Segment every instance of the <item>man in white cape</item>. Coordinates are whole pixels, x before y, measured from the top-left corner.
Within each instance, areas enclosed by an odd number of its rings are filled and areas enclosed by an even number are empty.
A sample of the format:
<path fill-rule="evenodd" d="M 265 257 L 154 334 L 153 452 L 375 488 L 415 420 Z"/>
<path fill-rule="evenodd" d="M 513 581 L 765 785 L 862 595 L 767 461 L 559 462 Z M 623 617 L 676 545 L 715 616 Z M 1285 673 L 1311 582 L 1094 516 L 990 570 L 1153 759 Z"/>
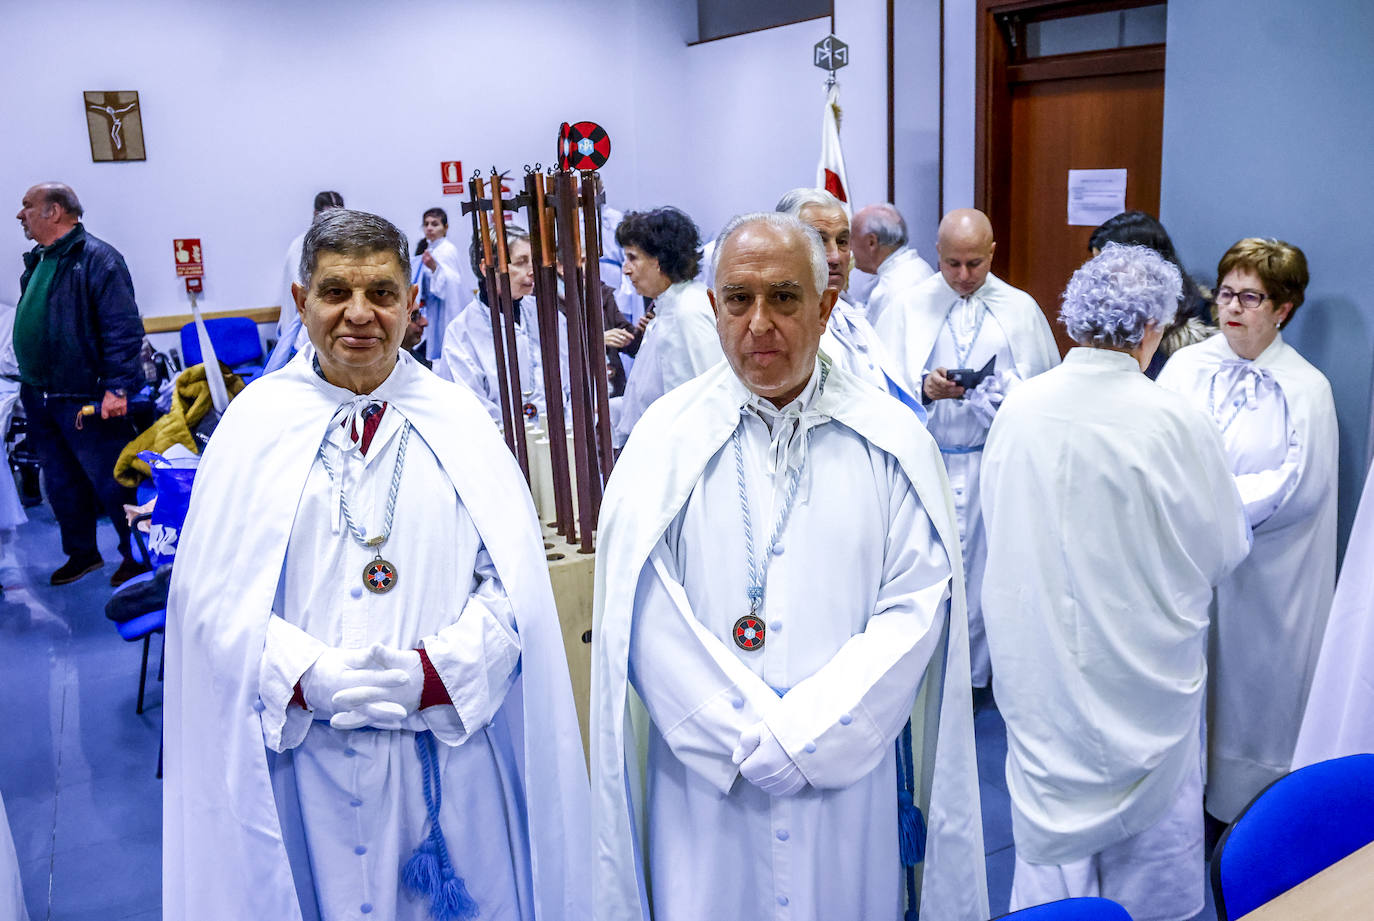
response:
<path fill-rule="evenodd" d="M 861 271 L 875 276 L 876 280 L 864 301 L 867 321 L 875 327 L 888 305 L 900 295 L 915 287 L 935 272 L 909 243 L 908 229 L 901 213 L 890 203 L 867 205 L 855 213 L 852 225 L 852 247 L 855 267 Z"/>
<path fill-rule="evenodd" d="M 828 286 L 839 293 L 820 341 L 820 350 L 837 365 L 880 391 L 890 394 L 909 406 L 923 423 L 926 417 L 925 410 L 898 378 L 892 358 L 881 343 L 877 334 L 866 318 L 864 308 L 850 299 L 847 292 L 852 265 L 850 221 L 844 204 L 825 189 L 797 188 L 785 194 L 779 201 L 775 210 L 796 217 L 817 231 L 825 248 Z"/>
<path fill-rule="evenodd" d="M 202 460 L 176 563 L 168 608 L 163 912 L 168 921 L 470 918 L 587 919 L 587 789 L 569 681 L 539 531 L 525 485 L 490 421 L 467 392 L 428 373 L 398 345 L 415 298 L 404 234 L 376 216 L 337 209 L 319 218 L 304 242 L 308 282 L 294 293 L 313 346 L 231 404 Z"/>
<path fill-rule="evenodd" d="M 618 462 L 602 506 L 596 578 L 593 664 L 594 916 L 605 920 L 899 918 L 904 908 L 947 921 L 982 921 L 988 914 L 956 530 L 937 449 L 909 411 L 818 354 L 817 344 L 836 291 L 826 289 L 823 247 L 814 231 L 793 217 L 771 213 L 736 217 L 721 234 L 712 300 L 727 361 L 660 399 L 645 415 Z"/>
<path fill-rule="evenodd" d="M 1150 249 L 1112 245 L 1074 273 L 1060 314 L 1078 347 L 1062 363 L 1010 392 L 991 429 L 984 458 L 983 509 L 990 541 L 983 601 L 996 697 L 1007 727 L 1007 777 L 1016 852 L 1011 910 L 1069 897 L 1100 896 L 1120 902 L 1136 921 L 1184 921 L 1201 911 L 1205 901 L 1200 734 L 1207 673 L 1205 649 L 1212 588 L 1246 556 L 1249 532 L 1218 434 L 1209 420 L 1142 374 L 1175 312 L 1182 285 L 1177 269 Z"/>
<path fill-rule="evenodd" d="M 975 687 L 988 687 L 991 673 L 980 600 L 988 543 L 980 508 L 980 475 L 983 445 L 1006 390 L 1058 364 L 1060 355 L 1048 322 L 1033 298 L 990 273 L 995 244 L 990 221 L 979 210 L 963 209 L 950 212 L 940 223 L 937 240 L 939 271 L 911 290 L 896 293 L 880 317 L 878 335 L 892 351 L 903 385 L 928 404 L 928 428 L 941 448 L 955 499 L 967 586 L 972 680 Z M 944 376 L 950 369 L 980 370 L 995 358 L 993 372 L 969 390 Z"/>

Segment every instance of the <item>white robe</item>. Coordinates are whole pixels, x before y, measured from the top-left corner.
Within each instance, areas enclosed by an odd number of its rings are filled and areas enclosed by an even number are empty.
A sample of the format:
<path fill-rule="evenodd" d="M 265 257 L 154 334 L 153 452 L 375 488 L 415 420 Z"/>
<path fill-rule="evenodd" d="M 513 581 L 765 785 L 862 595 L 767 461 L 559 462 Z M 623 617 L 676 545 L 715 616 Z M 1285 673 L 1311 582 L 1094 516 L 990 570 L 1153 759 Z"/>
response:
<path fill-rule="evenodd" d="M 648 325 L 627 380 L 626 389 L 620 400 L 620 410 L 615 423 L 614 439 L 616 446 L 623 446 L 646 409 L 663 394 L 696 377 L 722 360 L 723 354 L 706 286 L 697 280 L 674 283 L 654 300 L 654 317 Z"/>
<path fill-rule="evenodd" d="M 17 855 L 3 801 L 0 799 L 0 916 L 15 921 L 29 921 L 18 864 Z"/>
<path fill-rule="evenodd" d="M 766 616 L 772 632 L 757 655 L 740 651 L 722 639 L 747 607 L 738 481 L 731 439 L 750 394 L 723 363 L 657 403 L 640 423 L 607 486 L 599 535 L 593 662 L 593 767 L 596 795 L 596 918 L 648 920 L 651 890 L 656 918 L 897 918 L 903 899 L 897 849 L 894 738 L 913 715 L 918 802 L 930 826 L 919 908 L 930 918 L 979 921 L 988 915 L 968 684 L 962 591 L 949 495 L 934 445 L 905 408 L 835 367 L 810 409 L 815 427 L 792 519 L 769 571 Z M 795 798 L 769 798 L 740 777 L 729 756 L 740 730 L 764 718 L 810 782 Z M 769 436 L 755 417 L 745 421 L 746 469 L 758 553 L 772 531 L 776 491 L 768 471 Z M 651 728 L 638 706 L 630 672 L 656 722 Z M 912 714 L 910 705 L 919 680 L 925 686 Z"/>
<path fill-rule="evenodd" d="M 1294 769 L 1327 759 L 1374 751 L 1374 476 L 1367 476 L 1362 499 L 1353 525 L 1307 701 L 1306 711 L 1296 744 L 1292 765 Z"/>
<path fill-rule="evenodd" d="M 496 363 L 490 307 L 475 298 L 450 322 L 444 337 L 443 353 L 432 369 L 442 378 L 465 385 L 478 399 L 494 422 L 499 425 L 502 416 L 500 393 L 501 379 Z M 522 411 L 525 404 L 532 404 L 541 419 L 545 411 L 544 381 L 537 328 L 521 303 L 521 323 L 516 325 L 517 356 L 522 394 L 513 395 Z"/>
<path fill-rule="evenodd" d="M 892 367 L 893 362 L 882 345 L 876 332 L 866 319 L 862 308 L 841 298 L 835 304 L 820 342 L 820 350 L 838 366 L 865 382 L 885 393 L 890 393 L 890 383 L 900 384 L 899 375 Z"/>
<path fill-rule="evenodd" d="M 421 340 L 426 346 L 426 354 L 432 362 L 441 355 L 448 327 L 469 300 L 471 292 L 464 291 L 462 267 L 463 258 L 457 246 L 444 236 L 426 250 L 436 260 L 436 268 L 432 270 L 424 265 L 422 256 L 413 258 L 417 283 L 427 295 L 424 304 L 428 323 Z"/>
<path fill-rule="evenodd" d="M 882 314 L 892 302 L 899 300 L 902 293 L 915 287 L 935 273 L 929 263 L 919 256 L 915 249 L 904 245 L 892 253 L 878 266 L 875 283 L 869 292 L 866 301 L 866 309 L 868 322 L 876 327 Z"/>
<path fill-rule="evenodd" d="M 308 333 L 301 321 L 292 290 L 292 285 L 299 282 L 300 263 L 302 256 L 305 231 L 289 243 L 284 260 L 279 299 L 279 315 L 276 328 L 277 344 L 264 363 L 264 373 L 280 370 L 300 351 L 309 343 Z"/>
<path fill-rule="evenodd" d="M 1206 681 L 1205 641 L 1212 588 L 1247 554 L 1249 533 L 1216 428 L 1181 399 L 1147 380 L 1132 356 L 1109 350 L 1076 348 L 1061 365 L 1010 391 L 991 429 L 983 463 L 983 513 L 990 539 L 983 602 L 996 696 L 1007 727 L 1007 777 L 1017 857 L 1037 864 L 1066 864 L 1089 857 L 1156 824 L 1175 800 L 1185 775 L 1199 769 L 1198 739 Z"/>
<path fill-rule="evenodd" d="M 402 351 L 390 377 L 371 395 L 414 425 L 410 445 L 426 496 L 403 490 L 432 516 L 440 506 L 453 513 L 444 526 L 399 522 L 426 534 L 387 551 L 399 568 L 398 586 L 417 579 L 428 602 L 387 623 L 369 623 L 362 611 L 382 609 L 352 598 L 358 549 L 307 529 L 328 514 L 317 467 L 318 449 L 337 406 L 353 397 L 313 373 L 307 352 L 232 403 L 202 459 L 173 578 L 168 617 L 163 907 L 167 921 L 265 918 L 298 921 L 316 906 L 299 902 L 290 857 L 303 851 L 293 831 L 354 822 L 355 838 L 328 843 L 369 849 L 344 855 L 351 865 L 325 867 L 326 889 L 388 880 L 359 869 L 360 857 L 405 858 L 418 840 L 391 841 L 392 830 L 415 828 L 414 781 L 388 782 L 386 772 L 410 773 L 409 731 L 340 733 L 313 725 L 292 760 L 294 783 L 272 776 L 265 747 L 287 749 L 301 727 L 280 703 L 292 670 L 263 682 L 262 668 L 292 658 L 289 640 L 264 657 L 269 638 L 331 631 L 316 604 L 337 612 L 342 646 L 380 637 L 409 649 L 423 640 L 465 722 L 461 737 L 442 707 L 413 718 L 437 730 L 446 796 L 467 819 L 475 809 L 483 829 L 444 826 L 456 847 L 470 849 L 479 833 L 490 852 L 472 858 L 486 877 L 467 879 L 470 887 L 509 884 L 489 862 L 528 840 L 528 853 L 512 856 L 514 884 L 533 904 L 520 906 L 520 919 L 588 918 L 588 811 L 579 734 L 539 531 L 523 480 L 499 436 L 466 390 L 442 382 Z M 372 793 L 373 803 L 337 802 L 332 819 L 318 807 L 331 797 L 324 782 L 298 803 L 289 796 L 307 774 L 314 781 L 343 778 Z M 299 628 L 271 615 L 284 563 L 298 552 L 335 571 L 332 581 L 316 571 L 286 582 L 282 601 L 312 609 L 287 611 Z M 394 892 L 373 892 L 371 917 L 390 917 Z M 512 623 L 518 636 L 519 676 L 506 688 L 508 674 Z M 496 580 L 514 617 L 501 615 Z M 305 807 L 299 824 L 279 818 Z M 435 597 L 453 599 L 445 610 L 433 610 Z M 378 448 L 377 462 L 386 464 L 389 445 Z"/>
<path fill-rule="evenodd" d="M 1004 391 L 1018 380 L 1026 380 L 1059 364 L 1059 353 L 1046 318 L 1032 297 L 989 274 L 984 284 L 969 297 L 981 303 L 982 322 L 962 363 L 951 330 L 951 312 L 963 308 L 963 300 L 937 272 L 907 292 L 897 292 L 879 325 L 879 336 L 896 356 L 895 374 L 910 393 L 921 395 L 925 376 L 937 367 L 981 369 L 995 355 L 998 380 L 984 385 L 985 391 L 995 383 Z M 984 630 L 981 599 L 988 538 L 980 510 L 980 475 L 983 447 L 996 403 L 970 395 L 958 400 L 939 400 L 929 403 L 927 426 L 941 448 L 955 498 L 968 594 L 971 671 L 974 686 L 983 687 L 989 683 L 991 667 Z"/>
<path fill-rule="evenodd" d="M 1282 340 L 1281 334 L 1251 363 L 1238 359 L 1222 334 L 1174 353 L 1159 376 L 1159 384 L 1180 393 L 1210 417 L 1216 403 L 1221 425 L 1236 416 L 1223 435 L 1235 478 L 1254 524 L 1254 551 L 1216 590 L 1216 616 L 1209 651 L 1212 669 L 1209 682 L 1207 808 L 1216 817 L 1229 823 L 1268 784 L 1289 770 L 1330 607 L 1335 580 L 1338 433 L 1332 393 L 1325 377 Z"/>
<path fill-rule="evenodd" d="M 454 866 L 486 917 L 532 918 L 528 868 L 529 841 L 519 817 L 520 796 L 504 794 L 520 780 L 507 733 L 488 731 L 513 683 L 521 649 L 512 608 L 473 522 L 428 445 L 411 430 L 391 535 L 380 551 L 399 567 L 397 585 L 384 596 L 365 591 L 360 575 L 375 553 L 357 543 L 339 514 L 339 491 L 318 458 L 310 471 L 297 510 L 265 643 L 259 691 L 266 744 L 281 756 L 271 759 L 273 783 L 297 890 L 318 898 L 319 918 L 342 917 L 369 903 L 371 920 L 426 921 L 427 903 L 397 896 L 399 870 L 426 833 L 426 807 L 419 781 L 424 770 L 415 750 L 414 732 L 430 729 L 439 741 L 443 790 L 441 822 Z M 424 647 L 455 705 L 431 707 L 406 720 L 407 732 L 338 731 L 290 703 L 296 683 L 327 647 L 364 648 L 376 642 L 395 648 Z M 388 406 L 366 456 L 342 450 L 344 428 L 332 425 L 324 438 L 332 469 L 347 483 L 351 515 L 369 536 L 381 533 L 403 420 L 398 409 Z M 455 573 L 472 573 L 467 585 Z"/>

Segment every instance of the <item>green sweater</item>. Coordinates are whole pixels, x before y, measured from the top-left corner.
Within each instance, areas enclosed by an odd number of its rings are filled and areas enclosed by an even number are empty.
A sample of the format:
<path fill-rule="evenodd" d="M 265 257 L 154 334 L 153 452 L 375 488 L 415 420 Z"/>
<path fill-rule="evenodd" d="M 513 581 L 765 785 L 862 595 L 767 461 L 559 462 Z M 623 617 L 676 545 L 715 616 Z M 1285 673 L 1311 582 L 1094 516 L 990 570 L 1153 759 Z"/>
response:
<path fill-rule="evenodd" d="M 46 317 L 49 294 L 59 259 L 51 246 L 42 250 L 42 255 L 17 306 L 13 330 L 13 343 L 21 381 L 41 389 L 47 389 L 48 381 L 47 372 L 50 366 L 46 337 Z"/>

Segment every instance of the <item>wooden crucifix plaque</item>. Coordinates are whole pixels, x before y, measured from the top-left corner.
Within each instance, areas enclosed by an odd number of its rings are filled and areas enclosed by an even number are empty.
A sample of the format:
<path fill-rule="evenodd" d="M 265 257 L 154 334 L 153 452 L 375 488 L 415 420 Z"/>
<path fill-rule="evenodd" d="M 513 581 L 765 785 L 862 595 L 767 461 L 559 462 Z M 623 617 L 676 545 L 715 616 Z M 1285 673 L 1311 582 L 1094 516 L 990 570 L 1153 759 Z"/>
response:
<path fill-rule="evenodd" d="M 83 95 L 93 162 L 121 161 L 141 161 L 146 159 L 138 91 L 85 91 Z"/>

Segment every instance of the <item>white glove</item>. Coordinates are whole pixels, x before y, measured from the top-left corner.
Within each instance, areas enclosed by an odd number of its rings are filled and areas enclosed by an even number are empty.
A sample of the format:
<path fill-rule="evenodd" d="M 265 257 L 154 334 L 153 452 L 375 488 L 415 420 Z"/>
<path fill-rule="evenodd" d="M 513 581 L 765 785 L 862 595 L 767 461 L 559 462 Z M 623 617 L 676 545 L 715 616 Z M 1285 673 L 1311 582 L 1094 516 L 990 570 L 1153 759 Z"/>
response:
<path fill-rule="evenodd" d="M 358 649 L 331 648 L 325 651 L 301 678 L 302 692 L 316 720 L 328 719 L 333 728 L 344 730 L 370 726 L 383 729 L 399 729 L 402 721 L 417 708 L 423 684 L 423 677 L 417 652 L 391 649 L 380 644 Z M 414 659 L 414 673 L 410 671 L 408 655 Z M 413 698 L 415 703 L 408 709 L 404 702 Z"/>
<path fill-rule="evenodd" d="M 743 732 L 732 756 L 732 761 L 738 766 L 743 777 L 770 796 L 785 797 L 794 795 L 808 784 L 805 777 L 765 724 L 761 722 Z"/>

